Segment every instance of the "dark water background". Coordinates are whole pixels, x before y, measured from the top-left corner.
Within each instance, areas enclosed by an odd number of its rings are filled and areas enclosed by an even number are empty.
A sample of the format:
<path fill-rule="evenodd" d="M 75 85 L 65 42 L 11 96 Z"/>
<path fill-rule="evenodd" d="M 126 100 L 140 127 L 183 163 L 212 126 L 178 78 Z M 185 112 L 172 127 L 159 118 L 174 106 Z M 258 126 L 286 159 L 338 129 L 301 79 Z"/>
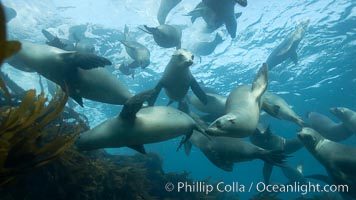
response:
<path fill-rule="evenodd" d="M 267 90 L 277 93 L 287 101 L 299 115 L 305 119 L 307 112 L 314 111 L 324 114 L 337 121 L 328 111 L 329 107 L 342 106 L 356 110 L 356 2 L 352 0 L 274 1 L 254 0 L 245 9 L 236 5 L 236 11 L 244 14 L 238 19 L 237 38 L 231 40 L 223 28 L 219 29 L 225 40 L 216 50 L 214 54 L 203 58 L 200 64 L 197 58 L 191 69 L 193 74 L 202 85 L 213 88 L 221 94 L 226 95 L 238 85 L 251 83 L 261 63 L 265 61 L 270 52 L 280 43 L 287 34 L 294 30 L 296 24 L 305 19 L 310 19 L 310 26 L 298 49 L 299 61 L 297 65 L 288 60 L 270 71 L 270 83 Z M 42 43 L 46 42 L 40 30 L 45 28 L 61 37 L 68 37 L 70 28 L 77 25 L 77 29 L 87 29 L 85 35 L 96 44 L 97 53 L 110 59 L 116 64 L 120 64 L 125 53 L 117 39 L 122 37 L 122 31 L 125 24 L 129 26 L 134 38 L 148 47 L 151 52 L 151 64 L 146 70 L 138 71 L 135 79 L 125 77 L 112 67 L 108 68 L 130 87 L 134 93 L 154 87 L 174 50 L 161 48 L 155 45 L 153 38 L 136 28 L 144 24 L 152 26 L 159 25 L 155 18 L 159 3 L 158 0 L 137 1 L 131 0 L 74 1 L 4 0 L 3 3 L 16 9 L 19 15 L 8 24 L 10 38 Z M 149 152 L 159 152 L 162 158 L 165 171 L 189 171 L 197 181 L 210 177 L 214 180 L 230 183 L 234 181 L 244 184 L 262 181 L 262 160 L 236 164 L 233 172 L 225 172 L 212 165 L 198 149 L 194 148 L 192 153 L 188 158 L 183 151 L 175 152 L 180 138 L 155 144 L 145 145 Z M 182 47 L 187 48 L 197 40 L 211 40 L 216 34 L 204 34 L 200 31 L 204 24 L 199 19 L 193 26 L 188 17 L 182 16 L 196 5 L 198 1 L 183 0 L 168 17 L 168 23 L 186 26 L 183 33 Z M 114 106 L 85 100 L 85 108 L 76 107 L 77 111 L 86 115 L 89 119 L 92 127 L 106 119 L 117 115 L 122 106 Z M 304 165 L 304 174 L 325 173 L 324 168 L 303 148 L 287 160 L 293 167 L 302 162 Z M 6 65 L 4 70 L 25 88 L 39 88 L 37 75 L 18 71 Z M 288 138 L 294 138 L 298 127 L 289 122 L 268 118 L 263 120 L 270 124 L 274 132 Z M 287 181 L 278 169 L 272 173 L 272 182 L 283 183 Z M 108 150 L 113 154 L 132 154 L 131 150 L 125 148 Z M 168 101 L 163 92 L 156 105 L 165 105 Z M 343 143 L 355 145 L 355 136 Z M 286 197 L 296 197 L 300 194 L 282 194 Z M 252 194 L 240 194 L 244 199 Z"/>

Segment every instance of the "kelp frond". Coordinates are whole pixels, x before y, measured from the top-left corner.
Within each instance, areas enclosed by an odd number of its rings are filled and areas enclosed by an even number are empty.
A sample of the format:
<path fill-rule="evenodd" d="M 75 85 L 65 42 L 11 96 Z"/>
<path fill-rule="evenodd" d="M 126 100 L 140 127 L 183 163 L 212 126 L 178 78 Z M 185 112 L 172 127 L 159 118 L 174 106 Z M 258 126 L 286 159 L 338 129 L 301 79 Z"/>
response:
<path fill-rule="evenodd" d="M 79 132 L 79 124 L 76 130 L 71 130 L 75 133 L 71 134 L 59 135 L 58 127 L 62 125 L 59 123 L 53 123 L 63 110 L 68 97 L 62 92 L 58 92 L 46 106 L 47 99 L 43 93 L 37 96 L 35 90 L 29 90 L 18 107 L 13 107 L 1 108 L 0 113 L 0 186 L 19 174 L 40 166 L 46 164 L 57 157 L 66 150 L 70 148 Z"/>

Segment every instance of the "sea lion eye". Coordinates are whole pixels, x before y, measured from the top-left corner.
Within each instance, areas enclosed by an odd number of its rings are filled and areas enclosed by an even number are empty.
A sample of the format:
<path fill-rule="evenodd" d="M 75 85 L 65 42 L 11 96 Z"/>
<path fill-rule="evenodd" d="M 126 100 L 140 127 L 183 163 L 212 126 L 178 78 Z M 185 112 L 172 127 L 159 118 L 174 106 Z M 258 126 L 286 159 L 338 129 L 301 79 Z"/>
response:
<path fill-rule="evenodd" d="M 194 55 L 193 54 L 191 58 L 192 58 L 193 61 L 194 59 Z"/>

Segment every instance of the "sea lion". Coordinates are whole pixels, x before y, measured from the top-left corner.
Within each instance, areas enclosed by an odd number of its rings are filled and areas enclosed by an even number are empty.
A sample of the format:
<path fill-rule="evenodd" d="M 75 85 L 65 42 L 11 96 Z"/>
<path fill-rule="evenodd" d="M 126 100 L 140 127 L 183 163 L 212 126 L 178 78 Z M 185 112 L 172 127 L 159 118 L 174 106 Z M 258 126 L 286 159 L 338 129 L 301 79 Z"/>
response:
<path fill-rule="evenodd" d="M 181 143 L 182 144 L 189 138 L 194 130 L 202 130 L 196 125 L 195 121 L 186 114 L 172 107 L 162 106 L 141 108 L 143 103 L 155 92 L 152 90 L 136 95 L 127 101 L 124 106 L 118 117 L 107 120 L 92 129 L 81 134 L 76 143 L 77 148 L 81 150 L 90 150 L 102 148 L 114 148 L 127 146 L 145 154 L 143 144 L 153 143 L 167 140 L 184 134 L 185 136 Z"/>
<path fill-rule="evenodd" d="M 79 104 L 83 106 L 82 98 L 86 98 L 97 101 L 114 104 L 124 104 L 128 98 L 132 96 L 128 89 L 113 75 L 106 70 L 97 68 L 107 65 L 111 65 L 111 61 L 93 54 L 86 54 L 70 51 L 65 51 L 52 46 L 35 44 L 26 42 L 22 42 L 22 49 L 16 54 L 7 60 L 9 64 L 18 69 L 30 72 L 37 72 L 43 76 L 61 86 L 65 91 L 68 86 L 69 95 Z"/>
<path fill-rule="evenodd" d="M 17 14 L 16 10 L 10 7 L 4 6 L 3 6 L 5 17 L 6 23 L 7 23 L 17 16 Z"/>
<path fill-rule="evenodd" d="M 208 6 L 203 2 L 200 2 L 194 9 L 185 15 L 186 16 L 190 16 L 191 18 L 191 22 L 194 23 L 197 18 L 202 17 L 206 24 L 205 31 L 205 32 L 210 33 L 211 33 L 220 27 L 224 24 L 224 22 L 217 12 L 213 9 Z M 240 11 L 239 13 L 235 13 L 235 17 L 236 19 L 240 17 L 242 13 Z"/>
<path fill-rule="evenodd" d="M 295 63 L 299 62 L 298 61 L 298 56 L 296 50 L 300 42 L 304 36 L 309 24 L 309 19 L 302 22 L 297 25 L 295 31 L 289 34 L 282 42 L 282 43 L 277 46 L 268 57 L 266 62 L 270 68 L 271 69 L 275 66 L 281 63 L 289 58 Z"/>
<path fill-rule="evenodd" d="M 330 177 L 335 185 L 347 185 L 348 189 L 348 192 L 341 193 L 341 195 L 348 195 L 356 199 L 356 171 L 354 170 L 356 167 L 356 148 L 332 141 L 327 139 L 311 128 L 306 127 L 296 134 L 307 149 L 325 168 Z"/>
<path fill-rule="evenodd" d="M 323 115 L 315 112 L 310 112 L 307 114 L 308 118 L 308 126 L 309 126 L 315 130 L 324 137 L 330 140 L 337 142 L 339 142 L 347 139 L 353 135 L 352 131 L 343 123 L 336 123 L 326 116 Z"/>
<path fill-rule="evenodd" d="M 205 88 L 202 89 L 206 92 L 207 100 L 207 104 L 204 105 L 198 98 L 198 97 L 193 94 L 189 95 L 187 95 L 187 99 L 190 104 L 200 111 L 208 114 L 214 119 L 213 121 L 224 114 L 226 100 L 227 98 L 216 93 L 208 90 Z"/>
<path fill-rule="evenodd" d="M 209 42 L 199 42 L 194 44 L 191 49 L 193 54 L 199 56 L 205 56 L 209 55 L 214 52 L 214 51 L 218 44 L 222 43 L 223 41 L 223 40 L 219 33 L 216 33 L 215 39 Z"/>
<path fill-rule="evenodd" d="M 73 32 L 73 37 L 76 42 L 75 45 L 75 51 L 77 51 L 83 53 L 95 53 L 95 47 L 93 43 L 87 38 L 83 35 L 80 39 L 75 32 L 74 34 Z"/>
<path fill-rule="evenodd" d="M 161 1 L 158 12 L 157 17 L 158 22 L 161 24 L 165 24 L 166 19 L 168 14 L 177 4 L 181 2 L 181 0 L 161 0 Z"/>
<path fill-rule="evenodd" d="M 52 34 L 46 30 L 42 29 L 42 33 L 46 38 L 48 41 L 46 43 L 47 45 L 55 47 L 68 51 L 75 51 L 76 49 L 72 41 L 71 41 L 67 39 L 62 38 L 58 38 L 58 37 Z"/>
<path fill-rule="evenodd" d="M 272 116 L 276 118 L 291 121 L 302 127 L 306 125 L 305 124 L 303 120 L 292 110 L 285 100 L 275 94 L 274 94 L 270 92 L 265 92 L 262 99 L 262 110 L 263 110 Z"/>
<path fill-rule="evenodd" d="M 254 145 L 258 146 L 267 150 L 276 150 L 284 152 L 286 154 L 291 154 L 295 152 L 303 147 L 302 143 L 296 138 L 292 139 L 287 139 L 281 136 L 272 133 L 269 126 L 266 128 L 261 124 L 259 124 L 253 134 L 250 135 L 250 140 Z M 274 166 L 270 164 L 265 162 L 263 168 L 263 175 L 265 183 L 269 183 L 270 177 L 272 173 L 273 167 Z M 289 169 L 284 169 L 287 170 Z"/>
<path fill-rule="evenodd" d="M 133 77 L 131 78 L 134 79 L 135 73 L 135 68 L 130 66 L 133 62 L 134 64 L 134 61 L 132 61 L 129 65 L 125 60 L 124 62 L 115 66 L 115 68 L 119 69 L 120 72 L 125 75 Z"/>
<path fill-rule="evenodd" d="M 234 9 L 236 3 L 235 0 L 203 0 L 203 1 L 210 9 L 214 10 L 214 11 L 220 20 L 224 23 L 227 30 L 231 37 L 234 38 L 236 37 L 236 33 L 237 25 Z"/>
<path fill-rule="evenodd" d="M 176 49 L 180 49 L 181 48 L 181 44 L 182 30 L 179 28 L 171 25 L 163 24 L 157 27 L 149 27 L 145 25 L 144 26 L 145 29 L 142 29 L 143 31 L 152 35 L 153 35 L 154 41 L 161 47 L 165 48 L 169 48 L 176 47 Z"/>
<path fill-rule="evenodd" d="M 265 62 L 259 70 L 255 79 L 252 86 L 248 85 L 243 85 L 236 88 L 232 90 L 227 99 L 225 107 L 225 115 L 221 117 L 216 120 L 210 125 L 206 131 L 210 135 L 215 136 L 219 136 L 240 137 L 238 138 L 246 137 L 252 134 L 255 130 L 257 126 L 259 120 L 260 110 L 262 102 L 262 96 L 266 89 L 268 84 L 268 67 Z"/>
<path fill-rule="evenodd" d="M 203 104 L 207 104 L 207 97 L 205 93 L 201 88 L 196 80 L 190 72 L 189 68 L 193 63 L 194 56 L 188 51 L 183 49 L 180 49 L 175 51 L 170 60 L 164 71 L 162 78 L 158 82 L 155 88 L 156 92 L 149 101 L 149 105 L 154 105 L 158 95 L 162 88 L 164 88 L 166 93 L 170 100 L 170 103 L 174 101 L 178 101 L 180 108 L 187 93 L 189 88 L 191 88 L 193 92 L 199 99 Z"/>
<path fill-rule="evenodd" d="M 150 63 L 150 51 L 143 45 L 139 43 L 134 41 L 130 41 L 128 35 L 129 30 L 127 26 L 125 24 L 124 35 L 124 39 L 119 41 L 125 46 L 125 49 L 127 53 L 134 61 L 135 62 L 131 63 L 131 68 L 138 68 L 136 67 L 146 68 Z"/>
<path fill-rule="evenodd" d="M 282 166 L 284 163 L 285 155 L 278 151 L 270 151 L 256 146 L 248 142 L 242 140 L 238 138 L 222 137 L 207 137 L 198 132 L 194 131 L 192 136 L 190 138 L 184 145 L 186 153 L 189 154 L 192 144 L 201 150 L 208 159 L 216 166 L 226 171 L 232 171 L 234 163 L 239 162 L 243 162 L 250 161 L 256 159 L 260 159 L 273 165 L 277 165 Z"/>
<path fill-rule="evenodd" d="M 330 108 L 330 112 L 333 114 L 342 121 L 349 130 L 356 134 L 356 112 L 353 111 L 353 110 L 343 107 L 333 107 L 335 108 Z"/>

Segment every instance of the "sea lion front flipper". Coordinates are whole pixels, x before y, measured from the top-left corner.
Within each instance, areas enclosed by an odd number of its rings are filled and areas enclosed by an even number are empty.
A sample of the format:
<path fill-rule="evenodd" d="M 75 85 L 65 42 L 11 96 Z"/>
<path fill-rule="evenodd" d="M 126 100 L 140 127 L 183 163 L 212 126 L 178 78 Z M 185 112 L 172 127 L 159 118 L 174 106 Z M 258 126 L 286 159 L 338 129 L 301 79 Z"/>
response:
<path fill-rule="evenodd" d="M 47 42 L 46 43 L 47 45 L 62 49 L 64 49 L 67 45 L 60 41 L 61 40 L 57 37 L 54 38 L 54 39 Z"/>
<path fill-rule="evenodd" d="M 41 31 L 44 36 L 45 36 L 48 41 L 52 41 L 57 37 L 55 36 L 46 30 L 42 29 L 42 31 Z"/>
<path fill-rule="evenodd" d="M 206 94 L 200 86 L 194 77 L 192 77 L 191 84 L 190 86 L 193 92 L 204 105 L 206 105 L 208 101 L 207 99 L 207 95 Z"/>
<path fill-rule="evenodd" d="M 290 53 L 290 57 L 292 61 L 296 64 L 298 63 L 298 56 L 295 50 L 294 50 Z"/>
<path fill-rule="evenodd" d="M 254 81 L 251 88 L 251 92 L 255 94 L 256 98 L 256 99 L 259 103 L 263 94 L 267 88 L 268 82 L 268 65 L 265 63 L 264 62 L 261 68 L 260 68 Z"/>
<path fill-rule="evenodd" d="M 237 12 L 239 13 L 235 13 L 235 19 L 238 19 L 242 14 L 242 12 Z"/>
<path fill-rule="evenodd" d="M 129 145 L 131 146 L 126 146 L 128 147 L 134 150 L 135 150 L 140 153 L 145 154 L 146 154 L 146 151 L 143 145 Z"/>
<path fill-rule="evenodd" d="M 90 69 L 99 67 L 103 67 L 107 65 L 112 65 L 111 61 L 103 57 L 98 56 L 94 54 L 88 53 L 70 52 L 66 52 L 68 53 L 64 53 L 60 54 L 60 55 L 64 62 L 66 62 L 69 66 L 73 66 L 78 67 L 84 69 Z"/>
<path fill-rule="evenodd" d="M 225 20 L 225 25 L 227 30 L 231 37 L 231 38 L 235 38 L 236 36 L 237 24 L 235 16 L 232 16 Z"/>
<path fill-rule="evenodd" d="M 153 89 L 151 90 L 145 91 L 138 94 L 137 94 L 126 101 L 122 110 L 119 115 L 120 118 L 129 122 L 133 122 L 136 117 L 136 113 L 141 109 L 144 102 L 146 101 L 154 94 L 155 90 Z"/>
<path fill-rule="evenodd" d="M 185 154 L 188 156 L 189 156 L 192 148 L 192 143 L 189 141 L 188 141 L 184 143 Z"/>
<path fill-rule="evenodd" d="M 264 161 L 263 170 L 263 174 L 264 182 L 267 184 L 269 184 L 270 178 L 272 173 L 273 167 L 273 165 L 269 163 L 265 162 Z"/>
<path fill-rule="evenodd" d="M 151 106 L 153 106 L 154 105 L 159 94 L 163 86 L 161 79 L 157 84 L 154 89 L 155 91 L 153 95 L 152 93 L 152 96 L 146 101 L 148 101 L 148 105 Z"/>

